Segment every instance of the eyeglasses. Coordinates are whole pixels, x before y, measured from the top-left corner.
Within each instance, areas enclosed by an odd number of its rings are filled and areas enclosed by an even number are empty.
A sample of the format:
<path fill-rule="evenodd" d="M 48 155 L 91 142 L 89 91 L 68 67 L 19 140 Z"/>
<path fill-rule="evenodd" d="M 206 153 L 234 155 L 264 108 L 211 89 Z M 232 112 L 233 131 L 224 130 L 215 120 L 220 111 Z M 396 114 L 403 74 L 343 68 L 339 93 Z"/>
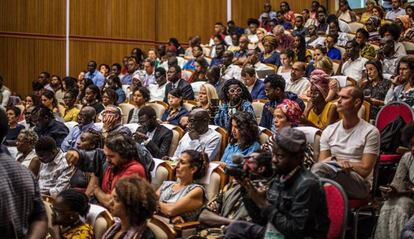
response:
<path fill-rule="evenodd" d="M 229 93 L 233 94 L 236 93 L 241 93 L 242 91 L 242 89 L 240 88 L 236 88 L 238 89 L 231 89 L 230 88 Z"/>

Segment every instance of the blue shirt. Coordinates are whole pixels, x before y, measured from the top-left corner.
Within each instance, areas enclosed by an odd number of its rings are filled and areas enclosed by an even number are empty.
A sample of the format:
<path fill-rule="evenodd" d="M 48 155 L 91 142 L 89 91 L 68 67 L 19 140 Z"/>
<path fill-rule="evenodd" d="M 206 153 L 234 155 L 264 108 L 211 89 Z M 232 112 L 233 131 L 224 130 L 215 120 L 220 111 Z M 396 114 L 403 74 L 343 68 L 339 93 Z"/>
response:
<path fill-rule="evenodd" d="M 242 156 L 247 156 L 249 155 L 260 148 L 261 147 L 259 143 L 257 141 L 248 147 L 242 150 L 238 144 L 229 144 L 226 148 L 221 159 L 221 162 L 223 162 L 230 166 L 234 166 L 233 162 L 232 161 L 232 155 L 239 154 L 244 155 Z"/>
<path fill-rule="evenodd" d="M 85 74 L 85 78 L 90 79 L 91 79 L 94 84 L 100 88 L 104 85 L 105 79 L 105 78 L 99 71 L 95 70 L 96 71 L 92 73 L 88 72 Z"/>
<path fill-rule="evenodd" d="M 222 65 L 223 64 L 223 60 L 224 59 L 215 57 L 211 60 L 210 67 L 217 65 L 216 66 Z"/>
<path fill-rule="evenodd" d="M 121 84 L 124 85 L 131 85 L 132 83 L 132 75 L 128 74 L 124 76 L 121 80 Z"/>
<path fill-rule="evenodd" d="M 264 53 L 260 53 L 259 56 L 259 61 L 262 63 L 267 64 L 271 64 L 275 65 L 280 66 L 280 54 L 278 52 L 274 51 L 271 55 L 270 57 L 264 58 Z"/>
<path fill-rule="evenodd" d="M 329 50 L 327 53 L 327 55 L 330 59 L 335 60 L 341 60 L 341 54 L 340 50 L 334 47 L 330 49 Z"/>
<path fill-rule="evenodd" d="M 219 110 L 214 119 L 214 121 L 215 125 L 228 129 L 230 125 L 230 121 L 231 115 L 235 113 L 236 112 L 229 112 L 229 106 L 226 102 L 225 104 L 222 104 L 219 108 Z M 248 112 L 252 114 L 254 119 L 256 119 L 254 110 L 252 106 L 251 102 L 245 100 L 241 103 L 240 110 L 240 111 L 244 111 Z"/>
<path fill-rule="evenodd" d="M 182 117 L 188 113 L 188 112 L 184 107 L 180 107 L 180 111 L 171 117 L 169 117 L 169 115 L 171 111 L 171 109 L 166 110 L 163 114 L 161 118 L 161 121 L 166 121 L 170 124 L 177 125 L 179 125 L 179 122 L 181 118 Z"/>
<path fill-rule="evenodd" d="M 66 138 L 64 140 L 61 146 L 62 151 L 66 152 L 67 151 L 73 148 L 77 149 L 77 142 L 79 139 L 82 133 L 86 131 L 91 128 L 97 130 L 99 129 L 94 125 L 94 122 L 92 122 L 84 126 L 76 125 Z"/>
<path fill-rule="evenodd" d="M 188 61 L 187 62 L 183 67 L 182 70 L 186 70 L 195 71 L 195 59 L 193 59 L 195 58 L 191 59 Z"/>
<path fill-rule="evenodd" d="M 117 90 L 116 88 L 116 92 L 118 96 L 118 98 L 117 103 L 119 104 L 125 102 L 126 98 L 126 95 L 124 91 L 120 88 L 118 88 Z"/>

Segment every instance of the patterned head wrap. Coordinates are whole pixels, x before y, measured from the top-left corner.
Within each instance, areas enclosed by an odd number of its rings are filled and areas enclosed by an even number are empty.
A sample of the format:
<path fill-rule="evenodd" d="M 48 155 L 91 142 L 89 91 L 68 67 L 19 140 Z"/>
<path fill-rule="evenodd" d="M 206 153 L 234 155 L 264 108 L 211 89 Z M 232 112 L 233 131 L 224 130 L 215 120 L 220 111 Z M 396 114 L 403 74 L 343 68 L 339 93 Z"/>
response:
<path fill-rule="evenodd" d="M 302 111 L 299 105 L 294 101 L 288 99 L 284 99 L 281 103 L 276 106 L 276 109 L 280 109 L 286 115 L 287 119 L 292 125 L 297 126 L 300 122 L 300 120 L 302 115 Z"/>
<path fill-rule="evenodd" d="M 311 74 L 310 79 L 310 83 L 316 87 L 318 87 L 317 88 L 323 96 L 325 98 L 327 97 L 329 90 L 329 84 L 330 78 L 323 70 L 315 69 Z"/>

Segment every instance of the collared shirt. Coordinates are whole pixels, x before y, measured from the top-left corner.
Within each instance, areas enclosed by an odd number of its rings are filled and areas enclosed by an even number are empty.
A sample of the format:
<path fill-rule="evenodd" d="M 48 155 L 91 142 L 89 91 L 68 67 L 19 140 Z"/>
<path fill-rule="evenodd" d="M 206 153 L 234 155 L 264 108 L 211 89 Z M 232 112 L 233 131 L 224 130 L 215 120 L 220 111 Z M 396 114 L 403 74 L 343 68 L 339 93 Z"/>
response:
<path fill-rule="evenodd" d="M 348 59 L 343 65 L 341 70 L 341 74 L 350 77 L 358 82 L 360 81 L 362 77 L 362 73 L 365 67 L 365 63 L 369 60 L 367 59 L 362 57 L 358 57 L 358 58 L 352 61 L 352 59 Z"/>
<path fill-rule="evenodd" d="M 241 69 L 239 66 L 232 64 L 226 67 L 223 67 L 221 71 L 221 76 L 223 79 L 228 80 L 234 78 L 238 80 L 242 79 L 241 78 Z"/>
<path fill-rule="evenodd" d="M 95 70 L 96 71 L 92 73 L 88 72 L 85 74 L 85 78 L 87 79 L 91 79 L 94 84 L 100 88 L 104 85 L 105 79 L 105 78 L 99 71 Z"/>
<path fill-rule="evenodd" d="M 395 20 L 398 16 L 406 15 L 406 13 L 405 9 L 404 9 L 400 7 L 397 9 L 393 9 L 387 12 L 386 17 L 385 15 L 385 19 Z"/>
<path fill-rule="evenodd" d="M 65 154 L 60 149 L 58 153 L 52 161 L 46 164 L 45 163 L 41 163 L 39 171 L 39 178 L 38 180 L 41 193 L 46 195 L 57 196 L 60 192 L 64 190 L 69 186 L 69 182 L 72 175 L 74 171 L 74 167 L 69 166 L 65 158 Z"/>
<path fill-rule="evenodd" d="M 98 130 L 98 129 L 93 122 L 90 123 L 83 126 L 77 125 L 76 125 L 70 133 L 64 140 L 61 146 L 61 149 L 65 152 L 73 148 L 77 149 L 77 142 L 79 141 L 81 134 L 89 129 L 93 129 Z"/>
<path fill-rule="evenodd" d="M 308 79 L 306 77 L 302 77 L 294 81 L 290 80 L 285 82 L 287 83 L 286 84 L 285 91 L 289 91 L 295 93 L 296 95 L 300 95 L 309 88 L 310 83 Z"/>
<path fill-rule="evenodd" d="M 186 150 L 193 150 L 202 151 L 204 148 L 204 152 L 208 155 L 210 161 L 215 159 L 220 148 L 220 134 L 213 129 L 209 128 L 206 133 L 200 135 L 199 139 L 192 140 L 187 132 L 180 141 L 174 154 L 175 159 L 176 158 L 180 157 L 182 152 Z"/>
<path fill-rule="evenodd" d="M 341 60 L 341 53 L 339 49 L 335 47 L 328 49 L 327 56 L 332 60 Z"/>
<path fill-rule="evenodd" d="M 385 57 L 382 62 L 383 66 L 383 74 L 387 74 L 394 75 L 399 61 L 402 56 L 401 56 L 396 53 L 391 57 Z"/>
<path fill-rule="evenodd" d="M 147 87 L 152 84 L 156 84 L 155 80 L 155 76 L 154 72 L 150 75 L 146 73 L 144 75 L 144 86 Z"/>
<path fill-rule="evenodd" d="M 152 100 L 158 100 L 162 101 L 163 100 L 165 95 L 165 91 L 167 83 L 164 84 L 160 86 L 157 84 L 151 84 L 148 86 L 149 92 L 150 90 L 150 95 Z"/>

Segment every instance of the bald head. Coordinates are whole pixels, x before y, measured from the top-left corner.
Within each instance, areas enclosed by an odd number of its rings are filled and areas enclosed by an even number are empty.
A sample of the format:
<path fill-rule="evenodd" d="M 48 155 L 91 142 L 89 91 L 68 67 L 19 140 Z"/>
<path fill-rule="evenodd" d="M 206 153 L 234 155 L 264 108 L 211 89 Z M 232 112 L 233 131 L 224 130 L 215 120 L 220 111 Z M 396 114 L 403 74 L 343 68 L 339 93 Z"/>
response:
<path fill-rule="evenodd" d="M 89 106 L 84 106 L 80 111 L 78 115 L 78 124 L 82 126 L 83 125 L 85 125 L 94 122 L 96 115 L 96 111 L 93 107 Z"/>
<path fill-rule="evenodd" d="M 193 130 L 200 134 L 205 134 L 203 133 L 207 132 L 210 119 L 210 115 L 209 115 L 208 111 L 205 110 L 200 108 L 199 108 L 192 110 L 189 114 L 189 122 L 188 126 L 191 132 Z"/>

